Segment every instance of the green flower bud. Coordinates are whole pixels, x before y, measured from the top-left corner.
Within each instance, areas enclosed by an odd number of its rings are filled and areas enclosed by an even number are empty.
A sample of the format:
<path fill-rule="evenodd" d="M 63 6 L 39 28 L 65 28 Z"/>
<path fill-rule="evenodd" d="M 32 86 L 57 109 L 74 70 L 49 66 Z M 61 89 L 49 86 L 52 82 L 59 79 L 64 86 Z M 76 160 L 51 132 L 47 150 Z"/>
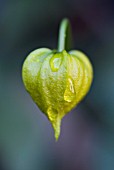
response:
<path fill-rule="evenodd" d="M 47 116 L 53 127 L 55 132 L 55 136 L 56 140 L 57 140 L 60 134 L 60 127 L 62 118 L 76 106 L 83 98 L 86 95 L 90 88 L 92 81 L 93 77 L 93 73 L 92 66 L 89 60 L 86 55 L 81 52 L 76 50 L 71 50 L 73 51 L 66 52 L 66 50 L 62 50 L 61 52 L 56 52 L 55 50 L 51 50 L 47 48 L 40 48 L 30 53 L 26 59 L 23 65 L 22 72 L 22 76 L 24 84 L 26 89 L 30 94 L 32 98 L 37 105 L 43 113 Z"/>

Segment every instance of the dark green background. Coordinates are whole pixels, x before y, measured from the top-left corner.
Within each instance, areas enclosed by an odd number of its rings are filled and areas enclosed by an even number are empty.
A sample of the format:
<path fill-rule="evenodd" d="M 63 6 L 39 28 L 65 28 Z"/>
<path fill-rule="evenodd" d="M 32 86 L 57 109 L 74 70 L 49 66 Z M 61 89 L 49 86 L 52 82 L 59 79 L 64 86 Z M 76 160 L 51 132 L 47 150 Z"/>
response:
<path fill-rule="evenodd" d="M 0 170 L 114 170 L 114 1 L 108 0 L 55 0 L 1 0 L 0 3 Z M 78 49 L 84 51 L 89 57 L 93 64 L 94 70 L 94 81 L 91 89 L 89 93 L 81 104 L 64 118 L 62 126 L 62 130 L 60 138 L 58 142 L 55 142 L 52 128 L 46 117 L 44 116 L 33 102 L 28 94 L 25 90 L 22 82 L 21 73 L 22 64 L 27 55 L 34 49 L 42 47 L 47 47 L 52 49 L 57 47 L 57 41 L 58 27 L 60 22 L 64 17 L 68 17 L 71 21 L 73 36 L 73 44 L 72 48 Z"/>

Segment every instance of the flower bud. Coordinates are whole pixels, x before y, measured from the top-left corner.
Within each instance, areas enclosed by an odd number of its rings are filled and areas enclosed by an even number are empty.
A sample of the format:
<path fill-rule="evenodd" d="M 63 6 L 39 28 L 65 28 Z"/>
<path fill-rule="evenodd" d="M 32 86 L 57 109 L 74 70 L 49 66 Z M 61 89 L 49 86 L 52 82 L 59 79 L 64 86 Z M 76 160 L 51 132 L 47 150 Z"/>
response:
<path fill-rule="evenodd" d="M 56 52 L 47 48 L 40 48 L 30 53 L 24 62 L 22 70 L 22 75 L 24 84 L 26 89 L 29 93 L 34 101 L 43 113 L 47 116 L 53 127 L 55 132 L 55 136 L 56 140 L 57 140 L 60 134 L 60 127 L 62 118 L 76 106 L 83 98 L 86 95 L 90 88 L 92 81 L 93 77 L 93 73 L 92 66 L 89 60 L 86 55 L 79 51 L 75 50 L 74 50 L 67 52 L 64 50 L 60 52 Z"/>

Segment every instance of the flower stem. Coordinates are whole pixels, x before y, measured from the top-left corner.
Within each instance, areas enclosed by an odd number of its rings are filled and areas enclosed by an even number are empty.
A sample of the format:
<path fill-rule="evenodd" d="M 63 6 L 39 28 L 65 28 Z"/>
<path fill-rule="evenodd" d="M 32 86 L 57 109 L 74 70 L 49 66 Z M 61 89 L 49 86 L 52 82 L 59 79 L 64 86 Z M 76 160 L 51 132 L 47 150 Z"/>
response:
<path fill-rule="evenodd" d="M 60 25 L 59 33 L 58 44 L 58 52 L 60 52 L 64 50 L 68 50 L 66 51 L 70 50 L 71 42 L 71 29 L 69 20 L 65 18 L 66 19 L 63 19 Z"/>

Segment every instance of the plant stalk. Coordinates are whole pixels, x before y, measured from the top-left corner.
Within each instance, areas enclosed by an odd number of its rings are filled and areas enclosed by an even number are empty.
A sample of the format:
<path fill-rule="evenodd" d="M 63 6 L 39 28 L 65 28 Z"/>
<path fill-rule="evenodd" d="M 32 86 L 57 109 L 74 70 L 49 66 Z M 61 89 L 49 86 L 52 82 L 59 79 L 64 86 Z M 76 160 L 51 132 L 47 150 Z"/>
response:
<path fill-rule="evenodd" d="M 66 18 L 65 19 L 64 18 L 60 24 L 59 34 L 58 43 L 58 52 L 62 52 L 64 50 L 69 51 L 71 46 L 71 29 L 69 20 Z"/>

